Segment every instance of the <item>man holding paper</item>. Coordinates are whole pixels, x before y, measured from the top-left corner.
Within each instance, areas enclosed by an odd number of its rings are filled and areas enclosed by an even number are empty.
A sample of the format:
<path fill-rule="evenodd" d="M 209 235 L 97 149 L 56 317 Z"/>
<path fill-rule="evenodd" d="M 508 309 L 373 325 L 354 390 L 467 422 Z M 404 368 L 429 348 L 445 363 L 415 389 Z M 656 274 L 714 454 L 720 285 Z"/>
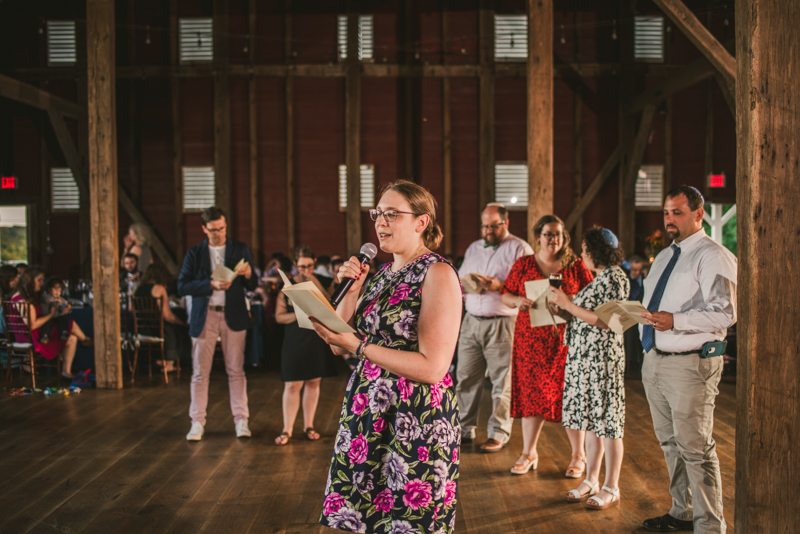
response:
<path fill-rule="evenodd" d="M 459 338 L 456 392 L 460 409 L 462 429 L 462 442 L 469 442 L 475 439 L 478 416 L 485 374 L 488 367 L 492 388 L 493 411 L 488 420 L 488 439 L 481 447 L 482 452 L 495 452 L 501 450 L 509 438 L 513 422 L 510 416 L 511 376 L 509 372 L 515 323 L 518 310 L 503 305 L 499 292 L 509 272 L 518 258 L 533 254 L 531 246 L 523 240 L 510 234 L 508 228 L 508 212 L 502 204 L 492 203 L 487 205 L 481 216 L 481 231 L 484 238 L 473 242 L 467 250 L 459 273 L 466 295 L 466 313 L 463 319 Z"/>
<path fill-rule="evenodd" d="M 208 239 L 188 250 L 178 280 L 178 291 L 181 296 L 192 296 L 190 323 L 190 334 L 192 341 L 193 375 L 191 382 L 191 397 L 190 414 L 192 425 L 186 440 L 198 441 L 202 438 L 206 421 L 209 379 L 216 342 L 220 337 L 229 383 L 230 401 L 237 437 L 251 437 L 248 423 L 249 415 L 245 376 L 243 368 L 246 330 L 252 324 L 245 297 L 245 290 L 255 291 L 258 280 L 253 274 L 250 264 L 251 258 L 248 248 L 244 243 L 228 239 L 226 235 L 227 225 L 225 213 L 220 208 L 212 207 L 205 210 L 202 215 L 202 228 Z"/>

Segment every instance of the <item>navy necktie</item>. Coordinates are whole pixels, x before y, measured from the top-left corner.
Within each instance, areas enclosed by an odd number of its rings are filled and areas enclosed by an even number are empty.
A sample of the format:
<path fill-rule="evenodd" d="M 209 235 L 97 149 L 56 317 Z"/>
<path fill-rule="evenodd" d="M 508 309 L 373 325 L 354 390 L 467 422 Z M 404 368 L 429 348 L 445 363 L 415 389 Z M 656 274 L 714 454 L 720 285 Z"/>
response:
<path fill-rule="evenodd" d="M 650 312 L 657 311 L 669 278 L 680 255 L 681 249 L 674 244 L 672 244 L 673 255 L 659 279 L 647 307 Z M 643 326 L 642 337 L 642 345 L 645 352 L 651 351 L 655 346 L 655 329 L 649 324 Z"/>

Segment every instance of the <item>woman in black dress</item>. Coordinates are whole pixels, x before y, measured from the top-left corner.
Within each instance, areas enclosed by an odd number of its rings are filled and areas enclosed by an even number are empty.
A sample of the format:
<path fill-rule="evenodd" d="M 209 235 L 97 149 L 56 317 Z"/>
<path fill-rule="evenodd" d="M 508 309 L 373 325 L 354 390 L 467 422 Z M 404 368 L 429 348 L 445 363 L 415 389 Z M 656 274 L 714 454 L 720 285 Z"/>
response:
<path fill-rule="evenodd" d="M 329 346 L 313 331 L 299 327 L 294 310 L 289 299 L 284 294 L 280 294 L 276 302 L 275 323 L 286 325 L 282 350 L 281 377 L 285 384 L 282 403 L 284 424 L 282 433 L 275 439 L 276 445 L 286 445 L 291 436 L 301 402 L 301 389 L 305 435 L 310 440 L 317 440 L 321 436 L 312 428 L 318 401 L 321 378 L 336 376 L 334 356 Z M 311 281 L 328 297 L 332 292 L 332 279 L 314 274 L 315 256 L 309 247 L 300 245 L 295 252 L 295 260 L 298 273 L 294 278 L 294 284 Z"/>

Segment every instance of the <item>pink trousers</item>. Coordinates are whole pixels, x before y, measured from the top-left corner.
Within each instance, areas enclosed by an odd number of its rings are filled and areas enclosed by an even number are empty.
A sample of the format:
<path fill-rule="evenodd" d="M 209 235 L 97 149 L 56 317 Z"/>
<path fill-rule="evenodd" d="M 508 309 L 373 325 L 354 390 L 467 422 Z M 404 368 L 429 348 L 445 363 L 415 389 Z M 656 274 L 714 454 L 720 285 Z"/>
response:
<path fill-rule="evenodd" d="M 208 311 L 203 331 L 199 337 L 192 339 L 193 373 L 191 383 L 191 393 L 190 416 L 192 421 L 205 425 L 207 413 L 209 380 L 217 339 L 220 336 L 228 378 L 231 409 L 235 422 L 249 419 L 249 414 L 245 375 L 243 367 L 246 331 L 231 331 L 225 321 L 224 312 Z"/>

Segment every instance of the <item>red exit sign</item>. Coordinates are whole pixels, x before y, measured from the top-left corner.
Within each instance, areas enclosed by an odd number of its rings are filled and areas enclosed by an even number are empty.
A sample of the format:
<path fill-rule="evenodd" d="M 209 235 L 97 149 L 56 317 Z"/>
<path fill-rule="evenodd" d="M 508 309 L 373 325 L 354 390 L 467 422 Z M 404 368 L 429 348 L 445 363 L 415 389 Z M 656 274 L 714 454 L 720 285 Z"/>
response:
<path fill-rule="evenodd" d="M 17 189 L 18 185 L 18 178 L 14 176 L 4 176 L 0 178 L 0 189 L 6 190 L 9 189 Z"/>
<path fill-rule="evenodd" d="M 709 174 L 709 188 L 725 188 L 725 173 L 719 174 Z"/>

